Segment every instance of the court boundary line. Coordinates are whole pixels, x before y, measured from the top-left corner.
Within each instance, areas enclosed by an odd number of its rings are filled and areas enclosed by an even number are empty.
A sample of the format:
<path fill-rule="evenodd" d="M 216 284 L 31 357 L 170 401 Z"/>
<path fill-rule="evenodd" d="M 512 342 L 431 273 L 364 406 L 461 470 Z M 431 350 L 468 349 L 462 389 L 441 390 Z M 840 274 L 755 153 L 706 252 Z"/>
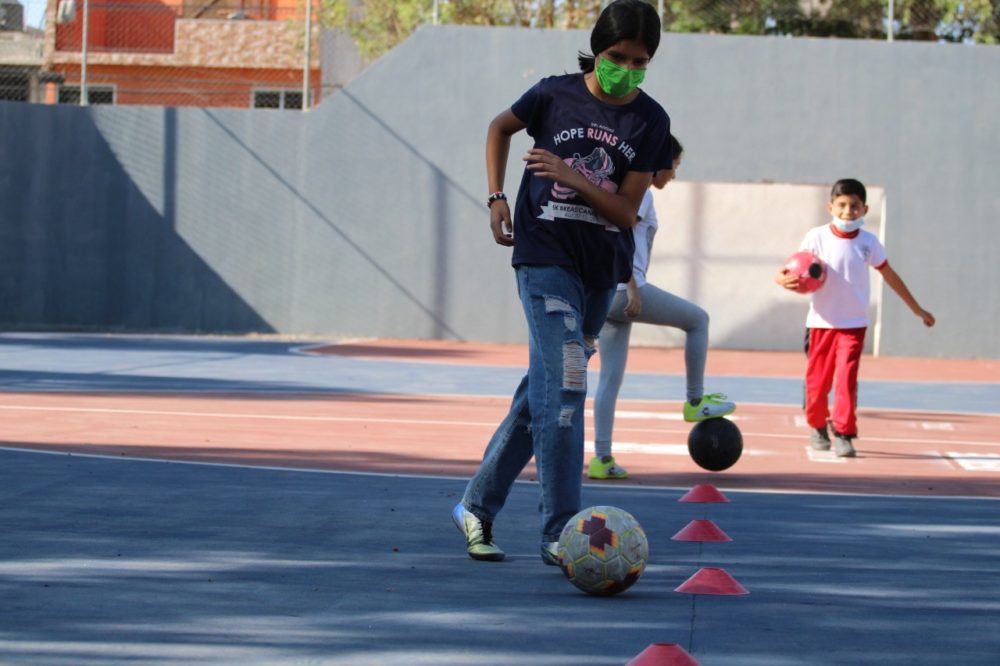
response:
<path fill-rule="evenodd" d="M 461 427 L 495 427 L 495 421 L 471 422 L 467 421 L 432 419 L 411 419 L 368 417 L 301 415 L 269 414 L 264 413 L 166 410 L 114 408 L 0 404 L 0 411 L 14 412 L 18 411 L 60 413 L 102 414 L 144 416 L 170 416 L 182 418 L 249 419 L 276 421 L 339 423 L 359 422 L 404 425 L 419 425 Z M 996 442 L 987 439 L 975 440 L 883 437 L 864 437 L 865 442 L 910 443 L 926 445 L 941 445 L 996 446 Z M 780 439 L 798 439 L 801 434 L 770 433 L 757 433 L 750 431 L 743 434 Z M 663 429 L 623 425 L 620 429 L 635 432 L 675 432 Z M 903 410 L 880 410 L 902 412 Z"/>
<path fill-rule="evenodd" d="M 395 356 L 381 356 L 377 354 L 329 354 L 319 353 L 309 350 L 342 345 L 362 345 L 366 342 L 378 341 L 383 339 L 374 338 L 361 341 L 340 341 L 326 344 L 306 345 L 288 348 L 287 352 L 300 356 L 312 358 L 338 358 L 362 360 L 368 362 L 429 364 L 434 365 L 491 368 L 523 369 L 526 373 L 527 365 L 513 365 L 505 363 L 485 364 L 458 361 L 450 362 L 408 357 L 402 354 Z M 901 382 L 900 383 L 933 385 L 944 384 L 970 384 L 995 385 L 999 383 L 988 379 L 975 380 L 935 379 L 870 379 L 862 381 L 885 383 Z M 750 378 L 792 380 L 803 380 L 804 374 L 766 374 L 746 375 L 727 373 L 710 375 L 719 378 Z M 681 372 L 664 372 L 645 370 L 629 374 L 677 377 L 683 379 L 685 375 Z M 733 353 L 740 352 L 752 353 L 759 351 L 768 354 L 769 350 L 741 350 L 725 348 L 710 348 L 709 353 L 716 350 Z M 674 351 L 682 348 L 676 347 L 636 346 L 631 349 L 644 349 Z M 993 359 L 974 359 L 959 358 L 941 360 L 968 361 L 984 360 L 989 362 Z M 919 361 L 925 357 L 914 357 Z M 895 358 L 888 356 L 882 358 Z M 787 350 L 776 350 L 782 352 Z"/>
<path fill-rule="evenodd" d="M 423 475 L 403 473 L 367 472 L 352 470 L 340 470 L 257 465 L 249 464 L 139 457 L 89 453 L 83 453 L 15 447 L 0 445 L 0 451 L 56 456 L 76 457 L 112 461 L 138 462 L 257 470 L 279 472 L 358 476 L 423 480 L 443 480 L 467 483 L 469 478 L 447 475 Z M 920 495 L 808 490 L 727 488 L 720 485 L 715 486 L 723 492 L 737 494 L 806 495 L 902 499 L 1000 501 L 1000 497 L 957 495 Z M 686 487 L 668 486 L 650 486 L 616 482 L 614 486 L 603 483 L 589 483 L 584 480 L 583 485 L 589 489 L 611 489 L 661 494 L 667 492 L 683 494 L 691 489 Z M 538 481 L 518 479 L 515 484 L 538 486 Z"/>
<path fill-rule="evenodd" d="M 298 389 L 266 389 L 234 391 L 230 389 L 176 389 L 170 388 L 151 390 L 88 388 L 22 388 L 0 385 L 0 396 L 8 394 L 76 394 L 92 396 L 120 396 L 153 397 L 164 395 L 191 395 L 241 398 L 247 396 L 266 396 L 271 395 L 284 397 L 295 396 L 309 397 L 324 396 L 331 398 L 353 396 L 399 396 L 434 399 L 439 398 L 468 399 L 472 398 L 497 399 L 509 402 L 511 394 L 476 394 L 395 392 L 389 393 L 382 391 L 368 392 L 357 390 L 340 392 L 327 389 L 317 389 L 313 391 L 305 391 Z M 990 412 L 943 410 L 868 405 L 858 408 L 858 414 L 876 411 L 905 412 L 940 415 L 961 415 L 1000 418 L 1000 413 Z M 674 406 L 684 403 L 683 399 L 674 400 L 651 398 L 620 398 L 618 402 L 632 402 Z M 792 407 L 801 413 L 801 402 L 783 403 L 740 401 L 740 405 L 763 407 Z M 594 400 L 588 395 L 587 401 Z"/>
<path fill-rule="evenodd" d="M 251 419 L 285 421 L 342 423 L 358 422 L 407 425 L 426 425 L 484 427 L 495 427 L 494 421 L 475 422 L 427 419 L 429 420 L 389 418 L 337 416 L 291 415 L 231 412 L 197 412 L 117 408 L 61 407 L 0 404 L 0 410 L 97 414 L 115 414 L 141 416 L 170 416 L 192 418 Z M 914 443 L 932 445 L 943 445 L 954 444 L 972 446 L 995 446 L 996 442 L 989 440 L 966 440 L 908 439 L 876 436 L 863 438 L 865 441 L 890 443 Z M 746 435 L 786 439 L 799 439 L 801 434 L 765 433 L 756 433 L 748 431 Z M 621 429 L 636 432 L 675 432 L 661 429 L 622 426 Z"/>

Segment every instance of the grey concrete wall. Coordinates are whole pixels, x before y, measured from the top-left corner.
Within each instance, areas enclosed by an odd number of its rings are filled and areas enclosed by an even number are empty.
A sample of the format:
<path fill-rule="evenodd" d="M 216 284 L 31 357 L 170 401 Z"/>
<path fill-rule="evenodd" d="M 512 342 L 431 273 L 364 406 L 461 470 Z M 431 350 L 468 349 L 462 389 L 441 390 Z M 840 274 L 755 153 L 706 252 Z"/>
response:
<path fill-rule="evenodd" d="M 576 70 L 575 52 L 587 47 L 587 33 L 448 27 L 424 28 L 311 112 L 134 108 L 72 108 L 0 103 L 0 325 L 210 331 L 523 341 L 524 330 L 508 252 L 493 243 L 487 227 L 483 146 L 488 121 L 542 75 Z M 891 261 L 924 305 L 939 317 L 939 326 L 927 332 L 894 296 L 887 296 L 880 311 L 879 350 L 883 354 L 1000 358 L 997 242 L 989 226 L 1000 211 L 1000 194 L 994 185 L 1000 141 L 995 111 L 1000 105 L 1000 49 L 939 45 L 681 35 L 666 35 L 644 86 L 666 106 L 688 150 L 682 177 L 689 183 L 785 183 L 824 186 L 839 176 L 856 176 L 885 192 L 884 234 Z M 714 294 L 747 280 L 730 251 L 767 246 L 756 260 L 770 275 L 801 237 L 802 225 L 780 224 L 764 212 L 702 221 L 701 245 L 675 245 L 666 229 L 657 241 L 673 254 L 701 252 Z M 737 325 L 723 302 L 711 305 L 715 346 L 786 349 L 801 331 L 804 303 L 782 303 L 786 295 L 766 279 L 758 291 L 743 289 Z M 507 190 L 515 190 L 528 138 L 520 136 L 512 149 Z M 760 337 L 762 321 L 776 333 Z M 680 285 L 664 285 L 686 296 Z"/>

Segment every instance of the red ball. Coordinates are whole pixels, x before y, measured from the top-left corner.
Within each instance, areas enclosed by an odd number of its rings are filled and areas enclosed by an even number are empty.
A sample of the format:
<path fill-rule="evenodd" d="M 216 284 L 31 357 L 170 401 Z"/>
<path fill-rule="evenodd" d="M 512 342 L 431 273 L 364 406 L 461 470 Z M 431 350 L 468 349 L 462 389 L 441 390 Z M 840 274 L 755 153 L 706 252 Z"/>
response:
<path fill-rule="evenodd" d="M 827 266 L 820 258 L 808 251 L 800 251 L 794 253 L 787 258 L 785 265 L 787 272 L 798 277 L 798 284 L 796 291 L 803 294 L 812 293 L 821 288 L 827 279 Z"/>

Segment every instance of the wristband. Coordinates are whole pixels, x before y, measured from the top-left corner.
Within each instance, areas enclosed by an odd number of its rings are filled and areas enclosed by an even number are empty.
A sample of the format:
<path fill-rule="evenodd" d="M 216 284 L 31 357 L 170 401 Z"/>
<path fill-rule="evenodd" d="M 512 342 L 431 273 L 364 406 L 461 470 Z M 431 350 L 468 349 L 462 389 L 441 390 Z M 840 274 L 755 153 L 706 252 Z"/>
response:
<path fill-rule="evenodd" d="M 505 193 L 501 191 L 497 191 L 490 194 L 487 200 L 486 204 L 487 208 L 491 207 L 492 203 L 498 200 L 507 200 L 507 197 Z"/>

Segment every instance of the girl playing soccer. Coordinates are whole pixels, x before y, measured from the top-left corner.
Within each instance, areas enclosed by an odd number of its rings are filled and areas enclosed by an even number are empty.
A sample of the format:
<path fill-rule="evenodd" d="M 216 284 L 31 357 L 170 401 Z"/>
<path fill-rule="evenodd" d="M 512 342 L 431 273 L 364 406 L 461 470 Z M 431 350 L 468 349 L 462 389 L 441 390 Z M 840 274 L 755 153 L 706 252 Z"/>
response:
<path fill-rule="evenodd" d="M 601 14 L 590 36 L 591 55 L 579 54 L 580 72 L 543 78 L 490 123 L 485 145 L 491 230 L 496 244 L 513 247 L 512 263 L 528 328 L 529 368 L 515 392 L 510 409 L 489 442 L 482 463 L 453 512 L 453 519 L 466 538 L 468 555 L 477 560 L 502 560 L 505 553 L 493 542 L 492 525 L 513 484 L 531 458 L 535 458 L 540 490 L 542 560 L 557 565 L 556 545 L 563 526 L 580 509 L 587 366 L 618 283 L 629 280 L 634 243 L 631 228 L 653 172 L 671 165 L 665 141 L 671 125 L 662 107 L 638 87 L 660 41 L 660 21 L 653 6 L 641 0 L 615 0 Z M 523 130 L 533 137 L 512 215 L 503 187 L 511 136 Z"/>

